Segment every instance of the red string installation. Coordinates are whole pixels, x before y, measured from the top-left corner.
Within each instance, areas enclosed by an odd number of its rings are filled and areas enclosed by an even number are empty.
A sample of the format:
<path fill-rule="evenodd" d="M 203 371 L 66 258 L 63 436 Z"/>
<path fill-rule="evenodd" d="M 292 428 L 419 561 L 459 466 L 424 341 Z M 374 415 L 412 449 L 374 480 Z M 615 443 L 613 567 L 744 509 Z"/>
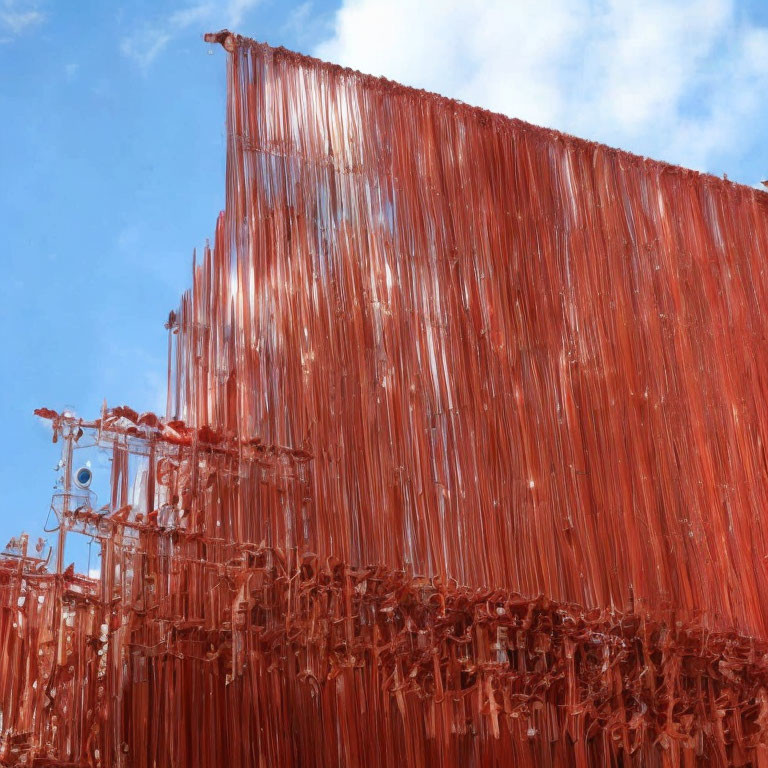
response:
<path fill-rule="evenodd" d="M 768 194 L 614 150 L 222 32 L 206 38 L 228 50 L 226 206 L 178 309 L 169 316 L 168 412 L 164 418 L 113 407 L 92 422 L 42 409 L 63 449 L 56 566 L 29 555 L 24 537 L 0 559 L 0 761 L 3 765 L 154 766 L 768 766 L 768 544 L 763 519 L 768 499 L 766 454 Z M 75 452 L 90 443 L 110 452 L 112 498 L 98 510 L 72 475 Z M 66 535 L 82 533 L 100 545 L 100 577 L 92 580 L 63 566 Z"/>

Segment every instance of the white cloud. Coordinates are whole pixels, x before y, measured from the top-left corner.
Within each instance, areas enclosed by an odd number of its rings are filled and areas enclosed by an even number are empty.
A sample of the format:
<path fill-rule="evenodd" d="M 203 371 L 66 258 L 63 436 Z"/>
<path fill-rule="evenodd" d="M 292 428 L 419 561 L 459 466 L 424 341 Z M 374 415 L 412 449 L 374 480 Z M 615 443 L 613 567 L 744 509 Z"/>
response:
<path fill-rule="evenodd" d="M 768 118 L 768 31 L 740 20 L 734 0 L 561 0 L 486 0 L 480 4 L 456 0 L 345 0 L 336 14 L 334 33 L 314 49 L 316 55 L 360 70 L 438 92 L 506 114 L 677 163 L 711 171 L 715 157 L 759 139 Z"/>
<path fill-rule="evenodd" d="M 36 26 L 45 21 L 46 15 L 39 8 L 39 4 L 34 0 L 0 0 L 0 30 L 10 36 L 3 36 L 3 41 L 8 42 L 14 37 L 20 35 L 29 28 Z"/>
<path fill-rule="evenodd" d="M 200 37 L 206 32 L 225 27 L 235 28 L 241 25 L 247 14 L 259 4 L 262 0 L 229 0 L 225 3 L 206 2 L 180 8 L 152 25 L 146 25 L 123 39 L 120 45 L 121 52 L 127 57 L 135 61 L 143 70 L 147 70 L 157 57 L 172 40 L 194 28 Z"/>

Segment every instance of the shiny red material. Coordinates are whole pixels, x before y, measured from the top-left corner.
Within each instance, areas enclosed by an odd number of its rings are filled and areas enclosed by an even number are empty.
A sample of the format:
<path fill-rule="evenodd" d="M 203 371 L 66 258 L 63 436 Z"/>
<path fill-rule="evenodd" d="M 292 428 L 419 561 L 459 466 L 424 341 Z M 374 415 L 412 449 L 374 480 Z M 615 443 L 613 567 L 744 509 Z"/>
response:
<path fill-rule="evenodd" d="M 21 545 L 0 563 L 0 763 L 100 766 L 621 766 L 768 765 L 768 543 L 762 520 L 768 501 L 767 329 L 768 194 L 584 141 L 221 32 L 207 37 L 229 50 L 226 207 L 180 306 L 169 318 L 169 393 L 166 419 L 118 407 L 92 423 L 42 410 L 66 446 L 90 438 L 112 454 L 112 499 L 102 511 L 65 497 L 59 517 L 64 531 L 89 535 L 102 548 L 101 580 L 50 572 Z"/>

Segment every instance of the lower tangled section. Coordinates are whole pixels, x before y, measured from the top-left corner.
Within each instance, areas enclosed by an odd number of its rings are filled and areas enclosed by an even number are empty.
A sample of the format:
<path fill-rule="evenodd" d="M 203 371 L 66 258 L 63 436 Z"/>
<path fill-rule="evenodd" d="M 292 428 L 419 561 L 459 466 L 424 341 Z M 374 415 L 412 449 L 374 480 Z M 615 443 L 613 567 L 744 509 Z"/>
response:
<path fill-rule="evenodd" d="M 153 766 L 634 765 L 768 765 L 768 644 L 731 634 L 709 632 L 693 623 L 600 611 L 497 591 L 477 591 L 376 566 L 355 567 L 308 553 L 226 543 L 147 523 L 119 521 L 81 510 L 73 513 L 73 523 L 99 531 L 106 542 L 100 583 L 68 572 L 52 576 L 24 551 L 0 561 L 0 703 L 3 735 L 0 760 L 3 765 Z"/>

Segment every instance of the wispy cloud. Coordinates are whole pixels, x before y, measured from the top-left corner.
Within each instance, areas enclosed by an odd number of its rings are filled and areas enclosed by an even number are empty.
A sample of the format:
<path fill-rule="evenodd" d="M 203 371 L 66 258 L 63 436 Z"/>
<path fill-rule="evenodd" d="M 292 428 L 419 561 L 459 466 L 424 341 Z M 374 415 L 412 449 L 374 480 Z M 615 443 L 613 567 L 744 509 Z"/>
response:
<path fill-rule="evenodd" d="M 200 33 L 222 27 L 236 28 L 242 24 L 247 14 L 259 4 L 262 0 L 229 0 L 225 3 L 206 2 L 180 8 L 167 16 L 160 19 L 153 25 L 145 25 L 140 29 L 121 40 L 120 49 L 123 54 L 138 64 L 141 69 L 147 70 L 170 42 L 192 28 L 197 27 Z"/>
<path fill-rule="evenodd" d="M 230 0 L 226 5 L 225 14 L 227 18 L 227 22 L 226 26 L 232 27 L 236 27 L 240 26 L 248 12 L 259 4 L 262 0 Z"/>
<path fill-rule="evenodd" d="M 756 142 L 768 119 L 768 30 L 743 21 L 734 0 L 645 0 L 639 4 L 624 0 L 491 0 L 475 5 L 460 0 L 344 0 L 336 15 L 334 33 L 316 48 L 316 55 L 374 74 L 379 74 L 517 117 L 699 169 L 710 170 L 727 149 Z"/>
<path fill-rule="evenodd" d="M 282 29 L 290 35 L 300 46 L 307 43 L 313 43 L 318 40 L 326 38 L 334 32 L 334 25 L 335 12 L 317 6 L 312 0 L 305 0 L 291 9 L 287 15 Z"/>
<path fill-rule="evenodd" d="M 203 3 L 178 10 L 153 25 L 146 25 L 131 34 L 123 39 L 120 46 L 121 53 L 139 65 L 142 69 L 147 70 L 152 63 L 174 37 L 179 35 L 192 26 L 198 24 L 204 24 L 211 12 L 212 6 L 207 3 Z"/>
<path fill-rule="evenodd" d="M 287 26 L 297 29 L 306 25 L 312 13 L 313 8 L 313 4 L 312 0 L 306 0 L 292 9 L 288 17 Z"/>
<path fill-rule="evenodd" d="M 175 12 L 169 17 L 168 22 L 169 26 L 173 29 L 185 29 L 193 25 L 205 22 L 210 16 L 214 6 L 209 3 L 202 4 L 181 9 Z"/>
<path fill-rule="evenodd" d="M 3 40 L 8 41 L 45 21 L 47 15 L 40 10 L 39 3 L 34 0 L 0 0 L 0 33 L 3 33 Z"/>
<path fill-rule="evenodd" d="M 123 39 L 120 46 L 121 54 L 133 60 L 144 70 L 148 69 L 151 64 L 172 38 L 171 34 L 162 29 L 145 29 L 142 33 L 136 32 Z"/>

